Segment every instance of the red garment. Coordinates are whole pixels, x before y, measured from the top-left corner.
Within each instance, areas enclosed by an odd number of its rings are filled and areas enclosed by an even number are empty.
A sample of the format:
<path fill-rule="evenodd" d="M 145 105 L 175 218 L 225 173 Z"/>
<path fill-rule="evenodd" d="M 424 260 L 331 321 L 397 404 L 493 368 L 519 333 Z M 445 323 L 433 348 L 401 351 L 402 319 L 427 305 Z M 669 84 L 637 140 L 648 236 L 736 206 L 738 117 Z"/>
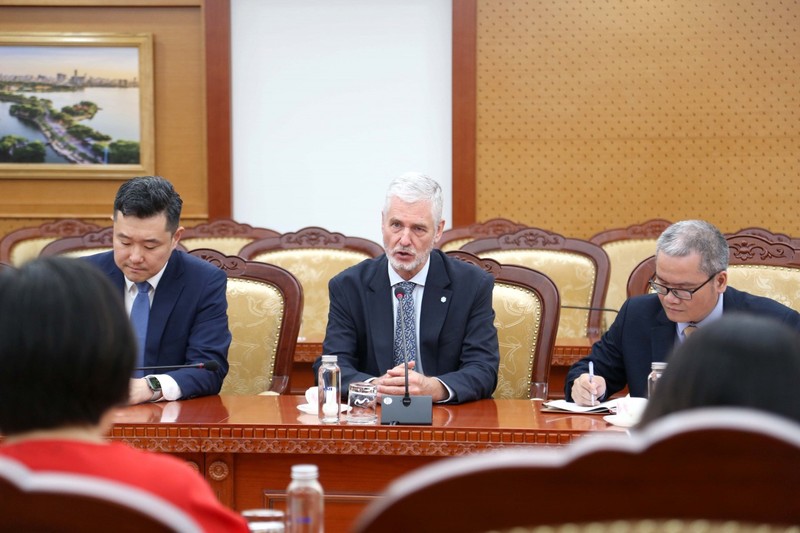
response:
<path fill-rule="evenodd" d="M 16 460 L 34 471 L 66 472 L 94 476 L 123 483 L 147 491 L 168 501 L 190 515 L 207 532 L 249 532 L 247 523 L 241 516 L 220 503 L 204 479 L 187 464 L 177 458 L 162 454 L 137 450 L 122 443 L 95 443 L 83 441 L 59 440 L 32 440 L 0 446 L 0 455 Z"/>

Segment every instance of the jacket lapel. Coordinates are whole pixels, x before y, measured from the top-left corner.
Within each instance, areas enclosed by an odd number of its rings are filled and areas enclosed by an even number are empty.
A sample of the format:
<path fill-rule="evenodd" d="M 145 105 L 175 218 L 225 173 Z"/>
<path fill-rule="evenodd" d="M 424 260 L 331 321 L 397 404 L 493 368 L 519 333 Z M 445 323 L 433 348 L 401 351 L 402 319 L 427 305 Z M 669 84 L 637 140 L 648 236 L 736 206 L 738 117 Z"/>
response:
<path fill-rule="evenodd" d="M 430 257 L 430 266 L 425 285 L 421 311 L 420 330 L 420 344 L 419 348 L 422 367 L 426 375 L 438 375 L 438 358 L 433 356 L 438 350 L 440 334 L 452 300 L 451 281 L 444 264 L 444 258 L 436 251 L 432 251 Z"/>
<path fill-rule="evenodd" d="M 183 257 L 179 251 L 175 250 L 172 253 L 167 266 L 156 290 L 151 308 L 146 342 L 145 365 L 150 366 L 156 364 L 158 356 L 160 341 L 164 334 L 168 319 L 174 308 L 180 295 L 184 288 L 183 274 L 184 270 L 184 264 Z"/>
<path fill-rule="evenodd" d="M 366 315 L 368 335 L 368 341 L 371 345 L 371 350 L 376 360 L 378 368 L 381 373 L 393 367 L 393 353 L 394 335 L 392 302 L 388 274 L 388 260 L 385 255 L 372 265 L 372 271 L 367 275 L 368 283 L 366 294 Z"/>

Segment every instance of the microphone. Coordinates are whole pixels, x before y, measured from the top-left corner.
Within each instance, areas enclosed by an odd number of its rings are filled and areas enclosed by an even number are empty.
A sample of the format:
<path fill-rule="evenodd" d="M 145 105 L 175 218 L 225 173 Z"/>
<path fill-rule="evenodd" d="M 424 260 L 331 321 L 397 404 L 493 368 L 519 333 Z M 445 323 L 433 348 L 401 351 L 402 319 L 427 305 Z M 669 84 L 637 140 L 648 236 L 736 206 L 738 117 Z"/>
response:
<path fill-rule="evenodd" d="M 386 395 L 382 397 L 381 418 L 381 424 L 396 425 L 400 424 L 417 425 L 432 425 L 432 396 L 416 396 L 412 398 L 409 391 L 408 357 L 406 331 L 404 316 L 401 308 L 403 300 L 406 296 L 402 288 L 398 286 L 394 290 L 394 294 L 398 302 L 398 313 L 400 317 L 404 365 L 405 392 L 402 397 L 398 396 Z"/>
<path fill-rule="evenodd" d="M 191 368 L 204 369 L 210 371 L 216 371 L 219 367 L 219 363 L 212 360 L 192 364 L 176 365 L 154 366 L 146 366 L 133 368 L 137 371 L 162 370 L 167 369 L 178 369 Z"/>

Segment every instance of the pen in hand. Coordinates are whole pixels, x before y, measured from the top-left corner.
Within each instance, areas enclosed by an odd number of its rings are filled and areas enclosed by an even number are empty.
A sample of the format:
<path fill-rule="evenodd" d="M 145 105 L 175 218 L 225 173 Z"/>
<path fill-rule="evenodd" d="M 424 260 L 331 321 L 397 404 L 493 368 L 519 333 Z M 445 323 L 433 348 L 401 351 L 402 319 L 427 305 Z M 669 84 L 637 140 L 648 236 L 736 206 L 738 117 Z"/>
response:
<path fill-rule="evenodd" d="M 594 366 L 592 361 L 589 361 L 588 366 L 588 370 L 589 380 L 590 386 L 593 382 L 594 372 Z M 592 393 L 591 396 L 591 405 L 594 406 L 596 401 L 596 397 L 594 393 Z"/>

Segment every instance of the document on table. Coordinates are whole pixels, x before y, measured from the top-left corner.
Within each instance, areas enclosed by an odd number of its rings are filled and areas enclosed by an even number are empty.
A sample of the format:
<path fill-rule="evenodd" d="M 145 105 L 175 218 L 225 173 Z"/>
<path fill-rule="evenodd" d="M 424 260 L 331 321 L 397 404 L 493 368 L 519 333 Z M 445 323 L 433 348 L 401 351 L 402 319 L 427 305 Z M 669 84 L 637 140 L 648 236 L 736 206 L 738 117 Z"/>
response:
<path fill-rule="evenodd" d="M 613 399 L 593 406 L 582 406 L 575 403 L 564 400 L 554 400 L 543 403 L 543 411 L 551 411 L 594 414 L 605 414 L 613 412 L 616 410 L 617 399 Z"/>

